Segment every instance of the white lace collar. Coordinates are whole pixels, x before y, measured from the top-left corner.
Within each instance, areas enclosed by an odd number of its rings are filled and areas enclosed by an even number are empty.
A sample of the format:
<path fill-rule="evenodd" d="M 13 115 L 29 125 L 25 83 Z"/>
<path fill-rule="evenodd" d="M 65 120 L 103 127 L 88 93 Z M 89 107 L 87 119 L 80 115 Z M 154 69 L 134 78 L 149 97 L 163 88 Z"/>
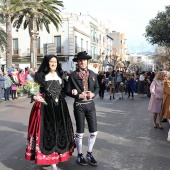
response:
<path fill-rule="evenodd" d="M 53 74 L 48 73 L 45 77 L 45 81 L 54 80 L 59 80 L 60 85 L 62 83 L 61 79 L 57 74 L 55 71 L 54 76 L 51 75 Z"/>

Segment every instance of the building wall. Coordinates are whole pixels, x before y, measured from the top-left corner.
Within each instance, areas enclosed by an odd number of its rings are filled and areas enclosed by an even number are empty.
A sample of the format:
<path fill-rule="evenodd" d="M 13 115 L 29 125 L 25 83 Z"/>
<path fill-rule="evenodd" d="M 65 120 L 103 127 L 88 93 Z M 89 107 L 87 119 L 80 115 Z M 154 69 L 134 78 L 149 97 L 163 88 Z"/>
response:
<path fill-rule="evenodd" d="M 89 64 L 91 69 L 96 72 L 100 68 L 93 68 L 93 62 L 98 62 L 101 69 L 103 65 L 103 60 L 105 60 L 106 55 L 112 55 L 115 47 L 118 53 L 120 50 L 120 36 L 119 38 L 120 33 L 113 32 L 114 38 L 110 37 L 110 32 L 107 32 L 104 25 L 96 19 L 89 14 L 85 15 L 78 15 L 66 12 L 62 12 L 62 26 L 59 26 L 59 30 L 56 30 L 53 24 L 50 25 L 50 34 L 44 28 L 37 33 L 37 35 L 40 39 L 40 51 L 38 55 L 38 64 L 40 64 L 43 58 L 43 45 L 47 43 L 54 43 L 54 36 L 61 36 L 61 47 L 62 49 L 60 53 L 56 53 L 61 60 L 60 62 L 62 65 L 63 70 L 67 71 L 71 70 L 75 70 L 76 66 L 76 63 L 73 63 L 72 60 L 77 53 L 81 51 L 87 51 L 88 54 L 92 56 L 93 60 L 92 59 L 92 64 Z M 29 35 L 28 30 L 23 30 L 22 27 L 17 32 L 15 28 L 13 28 L 12 33 L 12 38 L 18 38 L 18 54 L 13 55 L 15 65 L 16 64 L 24 65 L 26 64 L 30 64 L 30 39 Z M 75 36 L 77 36 L 77 45 L 79 48 L 76 52 L 75 47 Z M 83 39 L 83 45 L 81 49 L 81 39 Z M 86 45 L 87 40 L 88 42 L 88 49 Z M 99 56 L 101 57 L 99 63 Z M 104 52 L 104 55 L 101 54 Z"/>

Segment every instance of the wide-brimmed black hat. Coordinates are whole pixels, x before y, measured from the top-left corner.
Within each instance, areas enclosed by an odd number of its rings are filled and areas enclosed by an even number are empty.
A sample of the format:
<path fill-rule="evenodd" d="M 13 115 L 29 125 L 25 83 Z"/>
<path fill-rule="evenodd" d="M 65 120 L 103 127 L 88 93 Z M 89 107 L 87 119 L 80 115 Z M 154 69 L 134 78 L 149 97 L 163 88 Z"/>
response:
<path fill-rule="evenodd" d="M 92 58 L 91 56 L 87 55 L 86 51 L 82 52 L 80 52 L 77 54 L 78 55 L 73 58 L 74 63 L 75 62 L 79 61 L 77 60 L 87 59 L 88 60 Z"/>

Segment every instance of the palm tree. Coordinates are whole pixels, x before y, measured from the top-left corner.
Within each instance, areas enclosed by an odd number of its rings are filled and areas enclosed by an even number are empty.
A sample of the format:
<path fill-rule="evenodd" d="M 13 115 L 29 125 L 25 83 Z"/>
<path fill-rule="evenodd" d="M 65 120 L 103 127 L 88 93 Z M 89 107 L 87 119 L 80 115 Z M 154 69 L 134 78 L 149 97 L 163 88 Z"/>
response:
<path fill-rule="evenodd" d="M 0 13 L 1 17 L 6 19 L 6 65 L 8 69 L 12 64 L 12 29 L 11 18 L 13 14 L 13 12 L 11 8 L 13 7 L 12 0 L 0 0 Z"/>
<path fill-rule="evenodd" d="M 61 18 L 60 13 L 59 15 L 60 9 L 57 7 L 63 7 L 63 3 L 62 1 L 54 0 L 20 0 L 16 0 L 15 12 L 16 10 L 17 12 L 18 17 L 16 18 L 12 18 L 13 21 L 14 19 L 13 27 L 14 25 L 18 30 L 23 23 L 24 29 L 28 28 L 30 37 L 30 54 L 34 54 L 34 65 L 32 62 L 31 67 L 35 67 L 37 64 L 37 52 L 36 47 L 37 37 L 36 33 L 44 26 L 48 33 L 50 32 L 49 26 L 52 22 L 53 23 L 58 31 L 59 25 L 61 22 Z"/>
<path fill-rule="evenodd" d="M 4 30 L 2 30 L 4 29 L 0 27 L 0 47 L 1 51 L 3 51 L 6 44 L 6 34 Z"/>

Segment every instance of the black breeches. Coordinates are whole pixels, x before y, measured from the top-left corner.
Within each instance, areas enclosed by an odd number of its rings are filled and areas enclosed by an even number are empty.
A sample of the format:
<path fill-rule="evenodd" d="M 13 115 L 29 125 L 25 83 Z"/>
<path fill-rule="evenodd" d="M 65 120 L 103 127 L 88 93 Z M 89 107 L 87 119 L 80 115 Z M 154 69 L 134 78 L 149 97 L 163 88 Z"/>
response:
<path fill-rule="evenodd" d="M 85 123 L 85 118 L 86 118 L 88 126 L 89 132 L 92 133 L 97 131 L 97 124 L 96 111 L 94 101 L 88 101 L 91 103 L 85 104 L 74 102 L 74 113 L 76 124 L 76 132 L 79 133 L 84 133 Z"/>

